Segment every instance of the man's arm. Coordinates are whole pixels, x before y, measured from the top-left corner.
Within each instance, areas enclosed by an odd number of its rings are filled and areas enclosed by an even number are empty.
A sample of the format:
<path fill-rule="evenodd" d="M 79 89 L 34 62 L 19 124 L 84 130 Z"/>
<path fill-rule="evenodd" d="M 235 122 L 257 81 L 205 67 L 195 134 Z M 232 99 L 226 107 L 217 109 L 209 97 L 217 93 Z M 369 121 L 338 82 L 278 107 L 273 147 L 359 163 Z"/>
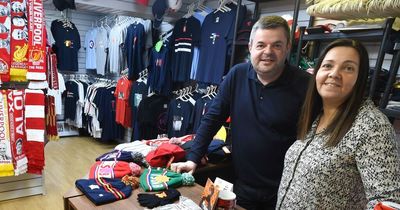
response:
<path fill-rule="evenodd" d="M 217 96 L 214 99 L 209 109 L 203 118 L 201 122 L 200 126 L 197 131 L 195 139 L 190 152 L 187 159 L 188 161 L 181 163 L 175 163 L 171 165 L 171 170 L 178 172 L 186 171 L 192 173 L 193 173 L 199 163 L 200 163 L 201 159 L 206 153 L 208 146 L 217 132 L 229 116 L 230 115 L 231 93 L 233 92 L 234 76 L 235 68 L 233 68 L 228 74 L 225 79 L 220 86 Z"/>

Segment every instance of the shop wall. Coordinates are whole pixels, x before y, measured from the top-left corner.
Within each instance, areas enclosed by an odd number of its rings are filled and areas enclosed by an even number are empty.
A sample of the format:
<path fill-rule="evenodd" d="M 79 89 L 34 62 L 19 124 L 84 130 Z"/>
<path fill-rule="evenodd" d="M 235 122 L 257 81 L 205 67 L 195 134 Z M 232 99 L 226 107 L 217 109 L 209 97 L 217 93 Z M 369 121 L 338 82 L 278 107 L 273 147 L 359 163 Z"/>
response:
<path fill-rule="evenodd" d="M 83 47 L 84 45 L 84 39 L 87 31 L 94 26 L 96 20 L 97 20 L 103 15 L 98 13 L 83 12 L 71 10 L 68 10 L 66 13 L 69 20 L 75 24 L 79 32 L 81 41 L 81 48 L 78 54 L 78 61 L 79 73 L 86 73 L 85 64 L 85 51 Z M 50 43 L 54 43 L 54 39 L 52 38 L 50 29 L 52 21 L 59 19 L 63 19 L 60 11 L 56 10 L 56 8 L 52 5 L 45 5 L 46 25 L 50 39 Z"/>

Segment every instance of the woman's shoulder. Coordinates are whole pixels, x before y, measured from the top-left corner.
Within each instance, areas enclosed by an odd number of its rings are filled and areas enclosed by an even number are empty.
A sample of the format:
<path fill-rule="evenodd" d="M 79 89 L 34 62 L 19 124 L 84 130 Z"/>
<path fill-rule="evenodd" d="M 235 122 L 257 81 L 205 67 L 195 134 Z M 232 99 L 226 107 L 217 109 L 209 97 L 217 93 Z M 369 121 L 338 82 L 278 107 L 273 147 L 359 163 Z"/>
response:
<path fill-rule="evenodd" d="M 366 99 L 362 104 L 360 108 L 355 120 L 356 123 L 369 124 L 373 124 L 382 125 L 386 124 L 387 125 L 391 125 L 391 124 L 386 115 L 379 110 L 370 99 Z"/>

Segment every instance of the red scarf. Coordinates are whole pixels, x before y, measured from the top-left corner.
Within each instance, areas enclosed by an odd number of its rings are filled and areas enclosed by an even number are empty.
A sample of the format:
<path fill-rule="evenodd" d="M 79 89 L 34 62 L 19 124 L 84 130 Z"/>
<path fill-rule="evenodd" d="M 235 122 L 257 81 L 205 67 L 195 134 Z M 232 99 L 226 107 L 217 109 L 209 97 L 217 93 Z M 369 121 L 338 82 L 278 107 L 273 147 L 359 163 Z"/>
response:
<path fill-rule="evenodd" d="M 11 0 L 11 4 L 13 9 L 11 9 L 11 52 L 11 67 L 10 71 L 11 81 L 26 81 L 26 73 L 28 69 L 28 30 L 27 15 L 26 2 L 22 0 Z"/>
<path fill-rule="evenodd" d="M 28 0 L 29 10 L 29 19 L 28 17 L 29 25 L 29 60 L 27 78 L 29 80 L 38 80 L 42 81 L 46 80 L 46 40 L 45 25 L 43 5 L 42 0 Z"/>
<path fill-rule="evenodd" d="M 0 78 L 2 82 L 8 82 L 10 79 L 10 48 L 10 31 L 11 23 L 10 12 L 8 9 L 8 15 L 2 16 L 0 16 L 0 24 L 6 27 L 2 27 L 0 35 Z M 5 8 L 10 8 L 8 2 L 0 2 L 0 7 Z"/>
<path fill-rule="evenodd" d="M 44 146 L 45 124 L 45 112 L 44 108 L 45 98 L 44 94 L 42 90 L 37 90 L 25 89 L 25 113 L 26 133 L 27 141 L 26 154 L 28 158 L 28 173 L 32 173 L 41 174 L 44 166 Z"/>

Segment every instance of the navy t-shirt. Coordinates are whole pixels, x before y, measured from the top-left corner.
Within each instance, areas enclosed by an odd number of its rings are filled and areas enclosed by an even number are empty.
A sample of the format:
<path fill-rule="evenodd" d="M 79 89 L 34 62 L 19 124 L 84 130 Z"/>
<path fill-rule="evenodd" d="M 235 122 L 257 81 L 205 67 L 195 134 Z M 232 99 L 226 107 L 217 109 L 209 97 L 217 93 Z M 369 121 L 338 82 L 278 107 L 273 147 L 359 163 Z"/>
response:
<path fill-rule="evenodd" d="M 134 24 L 136 23 L 132 24 L 127 28 L 127 32 L 124 45 L 125 50 L 127 58 L 127 64 L 129 69 L 128 78 L 128 79 L 132 80 L 136 80 L 138 78 L 139 72 L 140 72 L 145 68 L 143 59 L 143 55 L 145 48 L 145 33 L 144 26 L 141 24 Z"/>
<path fill-rule="evenodd" d="M 80 35 L 75 25 L 71 21 L 72 28 L 63 26 L 63 22 L 59 20 L 54 20 L 51 25 L 51 30 L 55 43 L 53 47 L 57 56 L 57 67 L 59 71 L 78 71 L 78 52 L 81 47 Z"/>
<path fill-rule="evenodd" d="M 234 21 L 235 14 L 232 12 L 228 12 L 224 13 L 220 11 L 216 13 L 211 13 L 207 15 L 202 25 L 201 34 L 201 41 L 200 54 L 198 68 L 196 75 L 196 80 L 200 82 L 215 84 L 220 84 L 224 73 L 226 57 L 227 45 L 227 40 L 229 37 L 229 33 Z"/>
<path fill-rule="evenodd" d="M 148 84 L 150 91 L 154 91 L 158 94 L 166 95 L 170 95 L 169 94 L 171 90 L 171 71 L 169 63 L 169 53 L 170 51 L 168 47 L 165 46 L 164 45 L 158 53 L 154 48 L 152 48 L 150 56 L 150 60 L 148 69 L 149 73 L 148 80 Z"/>
<path fill-rule="evenodd" d="M 138 111 L 138 117 L 137 122 L 139 126 L 140 130 L 140 135 L 139 140 L 147 139 L 156 139 L 158 134 L 167 134 L 167 111 L 169 100 L 167 97 L 159 95 L 153 95 L 142 100 L 139 106 Z"/>
<path fill-rule="evenodd" d="M 66 94 L 65 102 L 64 115 L 65 119 L 75 120 L 76 116 L 77 102 L 79 98 L 78 84 L 76 82 L 72 81 L 67 81 L 65 82 L 66 92 L 65 90 Z"/>
<path fill-rule="evenodd" d="M 148 91 L 148 86 L 143 82 L 134 82 L 131 89 L 131 94 L 129 100 L 130 105 L 132 108 L 132 127 L 134 131 L 133 134 L 133 140 L 136 140 L 140 139 L 140 130 L 137 123 L 137 118 L 138 108 L 141 101 L 147 97 Z"/>
<path fill-rule="evenodd" d="M 172 71 L 172 80 L 178 82 L 182 82 L 189 81 L 190 77 L 190 72 L 192 63 L 193 53 L 194 46 L 198 46 L 200 41 L 200 36 L 201 26 L 200 21 L 193 17 L 186 18 L 182 18 L 177 21 L 173 30 L 172 39 L 171 38 L 173 48 L 172 61 L 171 67 Z"/>
<path fill-rule="evenodd" d="M 197 100 L 196 101 L 195 106 L 193 110 L 193 112 L 191 116 L 191 120 L 193 133 L 196 133 L 198 128 L 200 125 L 201 120 L 205 114 L 206 114 L 209 107 L 213 100 L 207 97 L 206 97 L 204 98 L 200 98 Z"/>
<path fill-rule="evenodd" d="M 193 108 L 193 104 L 189 102 L 185 102 L 178 99 L 173 99 L 170 103 L 168 107 L 168 136 L 169 138 L 174 137 L 180 137 L 191 133 L 192 132 L 191 125 L 191 121 L 190 121 Z"/>

